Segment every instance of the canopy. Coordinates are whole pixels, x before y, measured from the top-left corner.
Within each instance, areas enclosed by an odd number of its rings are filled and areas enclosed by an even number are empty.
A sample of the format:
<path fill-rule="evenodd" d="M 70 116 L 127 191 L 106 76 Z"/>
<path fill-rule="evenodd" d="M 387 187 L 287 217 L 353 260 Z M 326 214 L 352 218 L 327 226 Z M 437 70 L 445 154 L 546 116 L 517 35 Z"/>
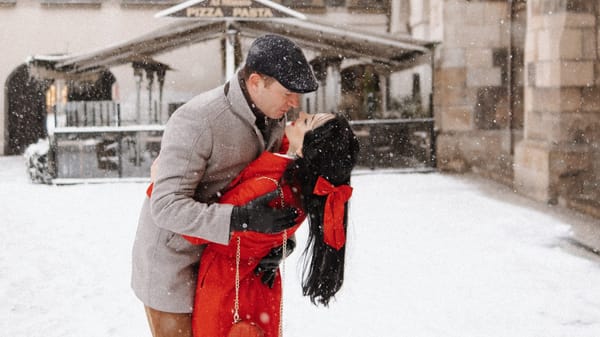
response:
<path fill-rule="evenodd" d="M 314 51 L 322 55 L 350 58 L 359 58 L 387 65 L 397 69 L 412 67 L 424 61 L 421 57 L 426 54 L 433 44 L 429 41 L 417 40 L 407 36 L 399 36 L 388 34 L 380 34 L 353 29 L 347 26 L 337 26 L 313 20 L 304 20 L 296 18 L 284 18 L 265 21 L 253 20 L 238 20 L 212 21 L 181 19 L 137 38 L 90 52 L 66 55 L 37 55 L 30 58 L 29 64 L 64 73 L 85 73 L 145 59 L 150 59 L 155 55 L 186 46 L 217 38 L 224 38 L 231 29 L 238 31 L 242 36 L 254 37 L 267 33 L 275 33 L 287 36 L 303 47 Z"/>

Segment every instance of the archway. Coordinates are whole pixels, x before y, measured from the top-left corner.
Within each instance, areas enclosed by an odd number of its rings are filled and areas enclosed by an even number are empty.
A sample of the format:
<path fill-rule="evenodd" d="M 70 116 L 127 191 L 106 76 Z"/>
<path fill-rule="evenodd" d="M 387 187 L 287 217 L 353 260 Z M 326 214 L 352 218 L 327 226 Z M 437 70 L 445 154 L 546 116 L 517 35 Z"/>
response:
<path fill-rule="evenodd" d="M 376 115 L 381 112 L 380 102 L 382 98 L 382 94 L 380 89 L 379 76 L 375 73 L 372 65 L 368 64 L 360 64 L 344 68 L 341 72 L 341 83 L 342 99 L 340 105 L 340 109 L 346 116 L 352 120 L 367 120 L 380 117 Z"/>
<path fill-rule="evenodd" d="M 115 76 L 108 70 L 104 70 L 93 80 L 70 80 L 67 82 L 68 92 L 68 101 L 108 101 L 112 100 L 112 88 L 116 80 Z"/>
<path fill-rule="evenodd" d="M 390 94 L 387 74 L 383 72 L 374 64 L 361 63 L 345 67 L 341 72 L 341 86 L 342 100 L 339 110 L 349 117 L 357 135 L 361 140 L 362 151 L 359 157 L 359 165 L 371 167 L 396 167 L 426 169 L 433 166 L 433 146 L 434 142 L 433 127 L 433 118 L 425 114 L 420 100 L 415 98 L 420 90 L 418 78 L 414 80 L 413 93 L 409 98 L 401 101 L 389 99 Z"/>
<path fill-rule="evenodd" d="M 22 154 L 28 146 L 47 136 L 47 131 L 46 119 L 48 115 L 48 109 L 52 110 L 57 102 L 61 100 L 63 94 L 66 101 L 99 101 L 112 99 L 112 87 L 116 80 L 113 74 L 108 71 L 102 71 L 95 81 L 85 80 L 71 80 L 67 81 L 66 93 L 56 92 L 56 88 L 53 88 L 53 80 L 41 80 L 30 74 L 27 65 L 21 65 L 14 70 L 8 78 L 6 83 L 7 121 L 7 137 L 8 141 L 4 152 L 9 155 Z"/>
<path fill-rule="evenodd" d="M 49 82 L 41 81 L 36 79 L 30 75 L 27 65 L 21 65 L 14 70 L 8 78 L 6 83 L 7 119 L 7 124 L 6 129 L 8 136 L 8 141 L 4 152 L 9 155 L 22 154 L 28 145 L 35 143 L 41 138 L 45 138 L 47 134 L 45 125 L 46 115 L 46 107 L 45 92 L 48 88 Z"/>

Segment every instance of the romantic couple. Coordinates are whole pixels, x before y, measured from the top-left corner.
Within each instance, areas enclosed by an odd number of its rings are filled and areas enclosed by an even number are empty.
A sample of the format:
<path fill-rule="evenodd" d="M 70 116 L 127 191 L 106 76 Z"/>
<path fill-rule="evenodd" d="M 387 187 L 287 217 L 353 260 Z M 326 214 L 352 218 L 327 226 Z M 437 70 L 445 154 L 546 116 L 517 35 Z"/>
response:
<path fill-rule="evenodd" d="M 347 203 L 351 195 L 350 176 L 357 159 L 359 144 L 347 121 L 343 117 L 328 113 L 308 114 L 301 112 L 295 121 L 285 126 L 285 114 L 292 108 L 299 108 L 300 94 L 315 91 L 318 85 L 310 67 L 299 47 L 286 38 L 276 35 L 258 37 L 249 49 L 245 66 L 226 84 L 199 95 L 184 105 L 171 116 L 162 138 L 160 158 L 153 167 L 153 182 L 148 189 L 141 212 L 133 252 L 132 286 L 137 297 L 143 302 L 153 337 L 190 336 L 222 337 L 235 335 L 237 329 L 255 329 L 255 336 L 275 337 L 281 335 L 281 281 L 277 266 L 295 247 L 294 233 L 303 221 L 308 217 L 309 235 L 305 250 L 306 263 L 302 281 L 303 294 L 313 302 L 327 305 L 343 284 Z"/>

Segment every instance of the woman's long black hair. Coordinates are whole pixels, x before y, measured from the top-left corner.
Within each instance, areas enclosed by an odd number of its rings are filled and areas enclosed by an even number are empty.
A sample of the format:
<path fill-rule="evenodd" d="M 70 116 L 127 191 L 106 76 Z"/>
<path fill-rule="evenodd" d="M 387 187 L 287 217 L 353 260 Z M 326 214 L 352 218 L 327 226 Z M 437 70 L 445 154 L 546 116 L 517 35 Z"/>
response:
<path fill-rule="evenodd" d="M 320 303 L 327 306 L 331 298 L 338 292 L 342 285 L 344 277 L 345 245 L 338 250 L 327 245 L 323 239 L 323 220 L 326 197 L 312 194 L 317 180 L 321 176 L 335 186 L 344 185 L 350 185 L 350 178 L 351 172 L 356 163 L 359 150 L 359 141 L 352 131 L 347 120 L 341 116 L 337 116 L 322 125 L 305 133 L 302 150 L 303 156 L 292 162 L 285 172 L 284 179 L 291 184 L 300 188 L 303 209 L 308 216 L 309 228 L 308 242 L 304 251 L 304 263 L 302 277 L 303 294 L 310 297 L 311 302 L 315 304 Z M 346 232 L 348 216 L 347 202 L 344 211 L 344 232 Z"/>

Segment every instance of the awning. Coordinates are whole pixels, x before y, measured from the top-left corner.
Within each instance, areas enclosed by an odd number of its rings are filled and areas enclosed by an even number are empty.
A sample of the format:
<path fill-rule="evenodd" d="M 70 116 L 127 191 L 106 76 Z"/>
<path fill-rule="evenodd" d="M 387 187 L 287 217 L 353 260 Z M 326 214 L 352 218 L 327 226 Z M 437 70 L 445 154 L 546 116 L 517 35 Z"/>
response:
<path fill-rule="evenodd" d="M 337 26 L 313 20 L 284 19 L 269 21 L 240 21 L 235 24 L 243 36 L 256 37 L 268 32 L 284 35 L 293 40 L 304 48 L 316 51 L 325 56 L 332 56 L 342 58 L 358 58 L 389 65 L 393 68 L 407 68 L 421 63 L 420 56 L 427 54 L 430 49 L 434 44 L 432 42 L 414 39 L 408 36 L 395 36 L 391 34 L 380 34 L 353 29 L 347 26 Z"/>
<path fill-rule="evenodd" d="M 152 57 L 175 49 L 217 38 L 225 38 L 228 29 L 236 29 L 242 36 L 256 37 L 265 33 L 275 33 L 287 36 L 304 48 L 312 50 L 321 55 L 345 58 L 360 58 L 387 65 L 397 69 L 407 68 L 424 62 L 421 56 L 426 55 L 433 44 L 429 41 L 418 40 L 405 36 L 396 36 L 389 34 L 378 34 L 350 28 L 346 26 L 337 26 L 311 20 L 302 20 L 295 18 L 287 18 L 268 21 L 247 20 L 225 21 L 206 21 L 182 19 L 134 39 L 97 50 L 80 54 L 62 55 L 35 55 L 28 60 L 31 65 L 43 67 L 54 71 L 73 74 L 91 72 Z"/>
<path fill-rule="evenodd" d="M 93 72 L 97 70 L 134 62 L 139 60 L 150 59 L 156 55 L 204 41 L 221 37 L 224 30 L 224 22 L 210 22 L 186 21 L 176 22 L 134 39 L 93 51 L 78 54 L 62 55 L 34 55 L 29 60 L 30 64 L 51 68 L 57 72 L 75 73 Z"/>

